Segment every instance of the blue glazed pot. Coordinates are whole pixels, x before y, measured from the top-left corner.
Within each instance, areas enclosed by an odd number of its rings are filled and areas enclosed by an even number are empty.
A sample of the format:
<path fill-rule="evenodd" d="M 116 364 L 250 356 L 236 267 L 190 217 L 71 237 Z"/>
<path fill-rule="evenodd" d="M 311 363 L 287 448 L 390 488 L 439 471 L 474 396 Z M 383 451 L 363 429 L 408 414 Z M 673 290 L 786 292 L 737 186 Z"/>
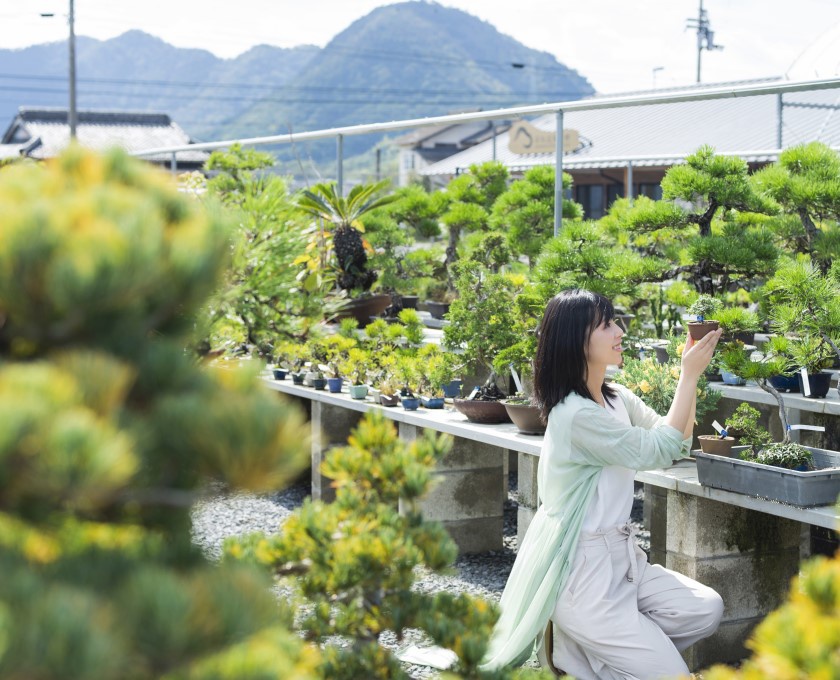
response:
<path fill-rule="evenodd" d="M 343 378 L 328 378 L 327 381 L 329 392 L 334 393 L 340 393 L 342 388 Z"/>
<path fill-rule="evenodd" d="M 283 369 L 276 368 L 272 370 L 273 376 L 275 380 L 284 380 L 287 374 L 287 370 Z"/>
<path fill-rule="evenodd" d="M 769 383 L 776 389 L 780 391 L 784 391 L 794 393 L 800 392 L 800 382 L 795 375 L 791 376 L 777 375 L 779 376 L 774 376 L 769 379 Z"/>
<path fill-rule="evenodd" d="M 293 372 L 292 377 L 293 384 L 298 385 L 303 385 L 304 379 L 304 374 L 302 373 L 294 373 Z"/>
<path fill-rule="evenodd" d="M 460 396 L 461 387 L 464 381 L 457 379 L 452 381 L 448 385 L 444 385 L 443 388 L 444 397 L 453 398 Z"/>
<path fill-rule="evenodd" d="M 313 381 L 313 386 L 315 390 L 324 390 L 327 384 L 327 380 L 323 378 L 314 378 Z"/>
<path fill-rule="evenodd" d="M 401 401 L 404 409 L 412 411 L 419 409 L 420 402 L 419 398 L 413 397 L 403 397 Z"/>
<path fill-rule="evenodd" d="M 421 397 L 421 402 L 424 407 L 428 409 L 443 409 L 444 407 L 445 401 L 443 397 Z"/>
<path fill-rule="evenodd" d="M 721 371 L 722 380 L 724 384 L 741 386 L 746 384 L 746 381 L 733 373 L 730 373 L 725 371 Z"/>

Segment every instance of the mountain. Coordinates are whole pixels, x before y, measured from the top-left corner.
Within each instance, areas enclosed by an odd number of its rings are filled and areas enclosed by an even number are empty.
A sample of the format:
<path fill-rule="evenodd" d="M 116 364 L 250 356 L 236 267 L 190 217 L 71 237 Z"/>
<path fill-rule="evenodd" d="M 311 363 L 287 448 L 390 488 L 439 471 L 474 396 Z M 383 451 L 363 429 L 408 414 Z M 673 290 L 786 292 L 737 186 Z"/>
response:
<path fill-rule="evenodd" d="M 226 121 L 235 119 L 256 101 L 293 78 L 320 50 L 312 45 L 286 49 L 262 45 L 255 47 L 233 59 L 220 59 L 207 50 L 178 48 L 141 31 L 133 30 L 109 40 L 101 41 L 81 36 L 77 38 L 77 104 L 80 109 L 155 111 L 167 113 L 195 138 L 214 139 Z M 4 129 L 21 106 L 67 107 L 67 44 L 59 41 L 15 50 L 0 50 L 0 128 Z"/>
<path fill-rule="evenodd" d="M 585 77 L 559 63 L 553 55 L 528 48 L 486 22 L 460 10 L 444 7 L 432 2 L 414 1 L 379 7 L 336 36 L 308 65 L 277 93 L 276 99 L 288 98 L 285 103 L 259 102 L 223 129 L 223 137 L 275 134 L 340 126 L 443 114 L 451 111 L 573 99 L 595 92 Z M 344 145 L 350 154 L 372 144 L 370 138 L 348 137 Z"/>
<path fill-rule="evenodd" d="M 574 99 L 594 93 L 585 77 L 559 63 L 553 55 L 528 48 L 469 13 L 425 1 L 417 0 L 379 7 L 341 32 L 323 50 L 310 45 L 287 49 L 261 45 L 233 59 L 221 59 L 206 50 L 177 48 L 140 31 L 131 31 L 108 41 L 77 37 L 78 108 L 166 112 L 196 139 L 217 139 L 265 135 L 443 114 L 457 110 L 489 109 L 519 104 Z M 19 106 L 67 106 L 67 44 L 52 43 L 16 50 L 0 50 L 0 128 L 11 121 Z M 349 156 L 372 146 L 382 135 L 345 138 L 345 152 Z M 303 152 L 317 159 L 334 155 L 334 142 L 306 145 Z"/>

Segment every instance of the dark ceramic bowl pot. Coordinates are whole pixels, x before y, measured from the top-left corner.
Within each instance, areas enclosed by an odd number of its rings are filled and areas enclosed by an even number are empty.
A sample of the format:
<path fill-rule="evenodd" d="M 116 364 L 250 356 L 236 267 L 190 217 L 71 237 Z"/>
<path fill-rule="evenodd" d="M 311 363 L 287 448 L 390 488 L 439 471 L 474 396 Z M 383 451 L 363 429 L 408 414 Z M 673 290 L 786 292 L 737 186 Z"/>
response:
<path fill-rule="evenodd" d="M 486 401 L 455 398 L 453 402 L 455 409 L 467 417 L 470 422 L 482 424 L 497 424 L 511 421 L 505 408 L 501 401 Z"/>

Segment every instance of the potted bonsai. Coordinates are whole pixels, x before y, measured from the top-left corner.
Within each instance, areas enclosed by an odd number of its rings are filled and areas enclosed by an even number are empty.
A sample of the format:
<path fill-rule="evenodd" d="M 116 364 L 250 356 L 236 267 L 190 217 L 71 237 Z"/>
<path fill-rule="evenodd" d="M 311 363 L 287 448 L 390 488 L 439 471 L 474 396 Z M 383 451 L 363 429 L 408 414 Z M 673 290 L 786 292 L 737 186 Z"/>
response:
<path fill-rule="evenodd" d="M 759 424 L 760 412 L 748 403 L 742 402 L 730 417 L 726 420 L 725 427 L 730 436 L 734 437 L 738 445 L 748 445 L 756 455 L 763 447 L 772 443 L 772 438 L 769 432 Z"/>
<path fill-rule="evenodd" d="M 343 385 L 343 379 L 340 364 L 342 360 L 338 356 L 329 361 L 325 368 L 325 372 L 327 375 L 327 385 L 330 393 L 340 393 Z"/>
<path fill-rule="evenodd" d="M 721 342 L 739 341 L 745 344 L 753 344 L 755 333 L 760 328 L 760 321 L 757 313 L 740 306 L 731 306 L 719 309 L 715 314 L 722 332 Z"/>
<path fill-rule="evenodd" d="M 355 185 L 346 197 L 339 195 L 335 183 L 320 183 L 303 192 L 296 205 L 300 210 L 316 219 L 317 223 L 312 230 L 312 242 L 316 245 L 295 261 L 305 266 L 304 273 L 316 268 L 323 268 L 324 260 L 331 259 L 336 273 L 336 285 L 343 295 L 351 297 L 338 316 L 353 316 L 361 327 L 368 323 L 370 317 L 380 314 L 391 302 L 390 294 L 372 295 L 370 291 L 377 279 L 377 273 L 368 269 L 368 253 L 370 249 L 366 244 L 362 236 L 365 230 L 360 218 L 367 213 L 396 200 L 393 194 L 382 195 L 390 183 L 386 180 L 377 183 Z"/>
<path fill-rule="evenodd" d="M 732 455 L 732 447 L 735 442 L 735 438 L 728 435 L 727 430 L 723 428 L 722 432 L 711 435 L 699 435 L 698 439 L 700 443 L 701 449 L 704 453 L 728 457 Z"/>
<path fill-rule="evenodd" d="M 507 366 L 516 385 L 516 392 L 502 402 L 508 415 L 521 434 L 540 435 L 545 433 L 545 425 L 542 421 L 539 409 L 532 401 L 531 394 L 533 383 L 533 359 L 536 349 L 536 334 L 530 331 L 522 341 L 511 347 L 501 351 L 494 362 L 494 368 L 501 374 Z"/>
<path fill-rule="evenodd" d="M 400 402 L 400 398 L 399 393 L 400 389 L 396 380 L 391 374 L 384 374 L 379 380 L 377 384 L 377 388 L 379 392 L 379 403 L 384 406 L 389 407 L 397 406 Z"/>
<path fill-rule="evenodd" d="M 341 367 L 343 373 L 348 379 L 349 384 L 348 389 L 351 398 L 359 400 L 365 399 L 368 393 L 368 366 L 370 362 L 370 358 L 367 352 L 359 348 L 351 348 Z"/>
<path fill-rule="evenodd" d="M 829 359 L 840 360 L 840 350 L 837 339 L 840 335 L 840 267 L 834 266 L 825 276 L 816 265 L 807 262 L 794 262 L 781 267 L 765 286 L 765 302 L 769 308 L 772 328 L 780 334 L 792 334 L 789 351 L 797 368 L 807 368 L 812 396 L 828 394 L 822 369 L 829 365 Z"/>
<path fill-rule="evenodd" d="M 694 340 L 698 341 L 710 332 L 719 329 L 719 322 L 713 318 L 722 308 L 722 302 L 706 294 L 701 294 L 688 308 L 687 313 L 695 317 L 696 321 L 689 321 L 687 325 L 689 333 Z"/>
<path fill-rule="evenodd" d="M 453 374 L 451 362 L 446 359 L 448 355 L 441 352 L 437 346 L 429 345 L 418 352 L 417 359 L 423 366 L 423 374 L 420 379 L 421 403 L 426 409 L 442 409 L 445 403 L 444 388 L 452 382 Z"/>
<path fill-rule="evenodd" d="M 827 396 L 830 384 L 831 374 L 823 370 L 831 366 L 834 356 L 834 352 L 822 336 L 816 337 L 808 334 L 790 340 L 788 345 L 790 357 L 798 369 L 796 376 L 800 391 L 808 398 L 823 398 Z M 804 385 L 803 369 L 807 376 L 808 385 Z"/>
<path fill-rule="evenodd" d="M 506 396 L 496 383 L 497 374 L 493 367 L 493 360 L 500 351 L 517 343 L 521 339 L 515 301 L 525 285 L 521 278 L 507 274 L 490 272 L 478 262 L 471 260 L 462 260 L 455 265 L 458 299 L 452 303 L 449 315 L 450 324 L 444 329 L 443 345 L 451 351 L 462 351 L 469 373 L 476 375 L 487 372 L 488 376 L 483 385 L 474 390 L 464 399 L 454 398 L 454 407 L 474 422 L 508 422 L 509 418 L 500 400 Z"/>

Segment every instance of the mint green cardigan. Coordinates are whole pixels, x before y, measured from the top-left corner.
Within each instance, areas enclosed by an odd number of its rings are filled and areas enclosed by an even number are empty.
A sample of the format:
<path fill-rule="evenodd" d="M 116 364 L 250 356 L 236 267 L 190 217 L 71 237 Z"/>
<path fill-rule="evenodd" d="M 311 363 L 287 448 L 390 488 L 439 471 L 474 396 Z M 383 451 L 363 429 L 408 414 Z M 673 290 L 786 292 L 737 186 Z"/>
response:
<path fill-rule="evenodd" d="M 482 669 L 489 670 L 521 665 L 531 656 L 535 644 L 542 645 L 542 636 L 570 570 L 584 517 L 597 485 L 601 469 L 606 466 L 618 465 L 637 470 L 655 469 L 670 466 L 674 460 L 684 457 L 690 451 L 691 439 L 683 440 L 683 433 L 666 424 L 662 418 L 625 387 L 612 384 L 625 404 L 632 426 L 623 424 L 593 401 L 573 393 L 550 411 L 538 467 L 538 487 L 541 504 L 529 527 L 519 550 L 501 599 L 501 615 L 496 625 Z"/>

